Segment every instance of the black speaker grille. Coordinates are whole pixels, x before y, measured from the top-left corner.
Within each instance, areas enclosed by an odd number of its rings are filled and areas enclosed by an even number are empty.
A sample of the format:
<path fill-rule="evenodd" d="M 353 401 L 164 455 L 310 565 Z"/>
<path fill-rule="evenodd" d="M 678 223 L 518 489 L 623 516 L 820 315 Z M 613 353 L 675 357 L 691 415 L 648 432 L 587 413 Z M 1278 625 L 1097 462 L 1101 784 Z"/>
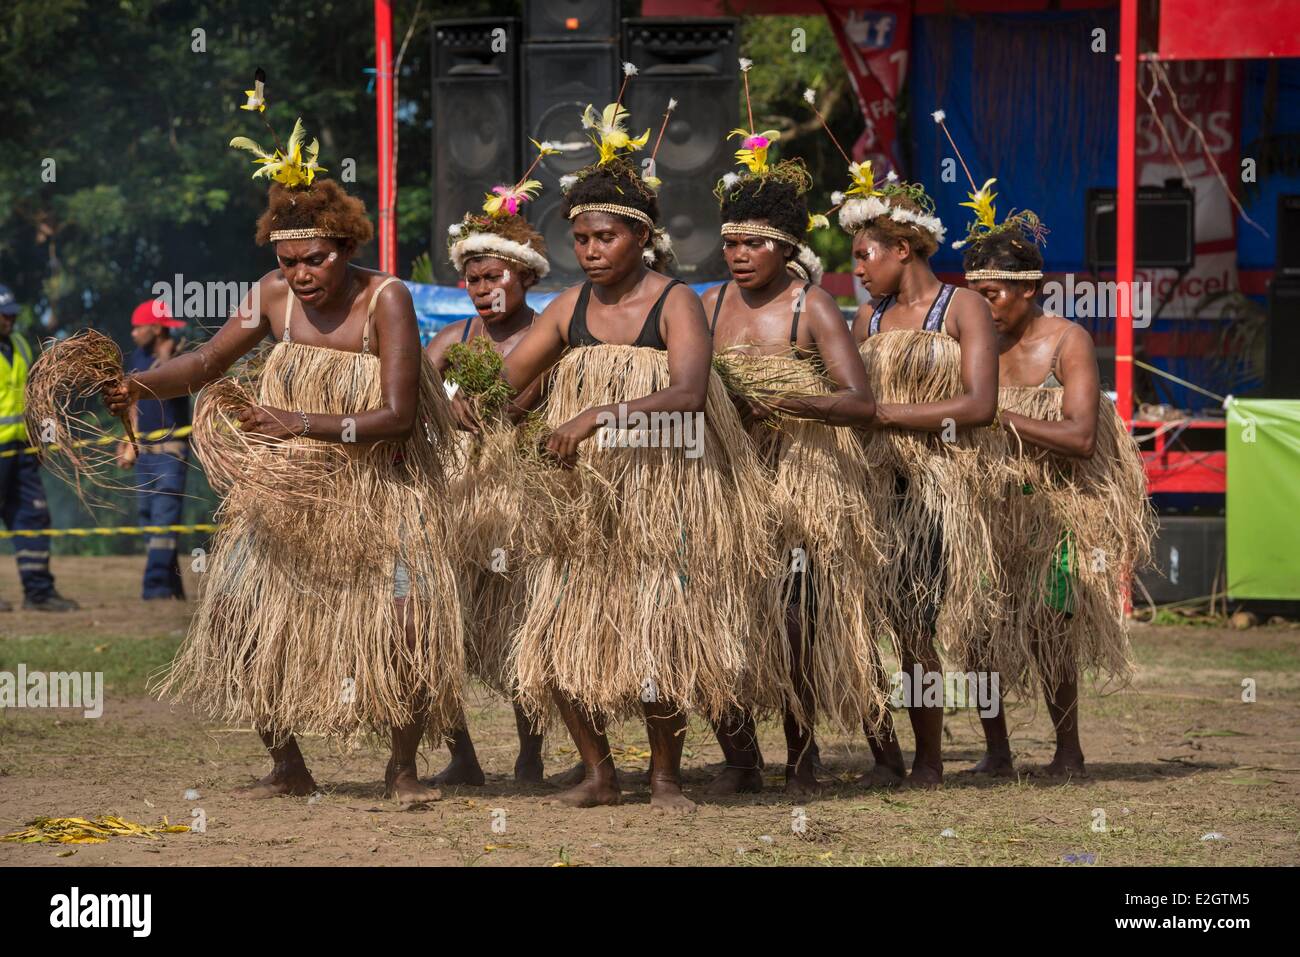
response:
<path fill-rule="evenodd" d="M 478 208 L 484 194 L 498 183 L 513 182 L 520 172 L 518 86 L 517 21 L 499 18 L 467 21 L 446 21 L 433 25 L 434 76 L 433 81 L 433 221 L 430 252 L 436 279 L 445 284 L 461 280 L 445 256 L 447 228 L 468 210 Z"/>

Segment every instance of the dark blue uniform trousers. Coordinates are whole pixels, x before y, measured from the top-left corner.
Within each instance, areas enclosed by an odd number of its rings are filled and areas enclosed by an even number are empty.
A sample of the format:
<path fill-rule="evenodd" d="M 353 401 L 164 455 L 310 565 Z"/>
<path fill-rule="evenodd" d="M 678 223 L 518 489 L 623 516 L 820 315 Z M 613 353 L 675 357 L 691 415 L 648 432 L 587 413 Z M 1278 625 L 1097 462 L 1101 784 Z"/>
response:
<path fill-rule="evenodd" d="M 142 525 L 172 525 L 180 523 L 183 506 L 188 454 L 149 453 L 141 451 L 136 462 L 139 516 Z M 184 598 L 184 590 L 177 557 L 177 532 L 148 533 L 147 558 L 142 591 L 142 598 Z"/>
<path fill-rule="evenodd" d="M 47 531 L 50 526 L 50 516 L 40 475 L 40 465 L 35 455 L 20 452 L 16 455 L 0 456 L 0 518 L 9 531 Z M 39 602 L 47 598 L 54 592 L 54 581 L 49 569 L 50 543 L 47 535 L 31 537 L 22 536 L 11 539 L 24 592 L 28 599 Z M 0 452 L 11 452 L 27 447 L 26 441 L 0 443 Z"/>

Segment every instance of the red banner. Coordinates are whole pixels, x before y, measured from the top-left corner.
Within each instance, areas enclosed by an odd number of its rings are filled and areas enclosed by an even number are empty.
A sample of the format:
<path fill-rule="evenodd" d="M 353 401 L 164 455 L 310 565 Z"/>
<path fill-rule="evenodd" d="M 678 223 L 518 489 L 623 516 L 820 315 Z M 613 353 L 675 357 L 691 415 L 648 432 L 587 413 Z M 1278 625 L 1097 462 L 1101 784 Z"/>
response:
<path fill-rule="evenodd" d="M 823 0 L 822 5 L 841 51 L 864 117 L 865 130 L 853 146 L 852 155 L 855 160 L 871 159 L 878 176 L 892 169 L 902 173 L 901 153 L 898 147 L 897 98 L 905 82 L 910 55 L 912 0 L 871 0 L 871 9 L 857 9 L 833 0 Z"/>
<path fill-rule="evenodd" d="M 1239 64 L 1230 60 L 1212 61 L 1180 61 L 1163 64 L 1178 103 L 1174 104 L 1163 84 L 1156 84 L 1157 93 L 1152 97 L 1155 113 L 1142 95 L 1138 100 L 1136 132 L 1137 177 L 1139 186 L 1162 186 L 1169 180 L 1183 180 L 1193 189 L 1196 248 L 1195 266 L 1180 280 L 1173 270 L 1138 270 L 1136 279 L 1153 283 L 1153 306 L 1165 302 L 1161 318 L 1191 318 L 1204 296 L 1237 288 L 1236 213 L 1219 176 L 1220 170 L 1230 186 L 1240 180 L 1241 82 Z M 1145 94 L 1152 89 L 1154 78 L 1148 68 L 1139 67 L 1139 90 Z"/>

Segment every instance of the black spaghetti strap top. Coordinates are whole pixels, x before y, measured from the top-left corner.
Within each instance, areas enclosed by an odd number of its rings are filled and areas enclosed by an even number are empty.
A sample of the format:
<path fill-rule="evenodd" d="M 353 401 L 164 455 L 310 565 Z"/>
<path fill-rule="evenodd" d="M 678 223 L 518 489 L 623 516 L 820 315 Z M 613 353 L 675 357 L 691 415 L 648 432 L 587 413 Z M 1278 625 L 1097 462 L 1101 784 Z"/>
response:
<path fill-rule="evenodd" d="M 588 281 L 583 284 L 570 323 L 568 333 L 568 345 L 573 348 L 605 344 L 591 333 L 587 324 L 587 311 L 592 289 L 592 282 Z M 636 339 L 631 346 L 650 348 L 666 351 L 666 346 L 659 329 L 659 321 L 663 306 L 670 291 L 675 285 L 682 284 L 681 280 L 674 279 L 670 281 L 652 307 Z"/>
<path fill-rule="evenodd" d="M 944 332 L 944 320 L 946 311 L 956 287 L 950 284 L 942 284 L 941 288 L 927 313 L 922 327 L 924 331 L 937 332 Z M 876 307 L 869 322 L 868 337 L 877 334 L 880 330 L 880 323 L 884 314 L 893 303 L 896 297 L 892 294 L 884 297 Z"/>
<path fill-rule="evenodd" d="M 461 339 L 460 341 L 462 344 L 468 342 L 474 321 L 474 317 L 472 317 L 467 321 L 463 330 Z"/>
<path fill-rule="evenodd" d="M 797 345 L 798 326 L 802 310 L 806 301 L 806 294 L 813 284 L 809 281 L 805 283 L 801 294 L 795 298 L 789 339 L 792 352 L 796 357 L 800 357 Z M 721 286 L 711 320 L 709 329 L 711 337 L 714 335 L 719 317 L 723 300 L 730 283 L 730 280 Z"/>

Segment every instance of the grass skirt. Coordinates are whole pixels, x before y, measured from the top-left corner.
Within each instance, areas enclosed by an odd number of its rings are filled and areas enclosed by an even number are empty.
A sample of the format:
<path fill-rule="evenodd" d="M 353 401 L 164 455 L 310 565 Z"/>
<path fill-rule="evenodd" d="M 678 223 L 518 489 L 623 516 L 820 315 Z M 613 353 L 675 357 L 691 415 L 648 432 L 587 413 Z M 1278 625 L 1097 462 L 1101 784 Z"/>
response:
<path fill-rule="evenodd" d="M 1003 687 L 1035 695 L 1043 683 L 1053 686 L 1088 669 L 1122 685 L 1131 676 L 1132 658 L 1125 623 L 1125 597 L 1131 574 L 1149 560 L 1155 518 L 1146 495 L 1144 470 L 1137 448 L 1109 398 L 1101 396 L 1094 456 L 1088 459 L 1057 455 L 1019 441 L 1013 430 L 1006 430 L 1004 506 L 997 510 L 994 535 L 1009 598 L 1006 615 L 992 634 L 990 645 L 977 664 L 998 670 Z M 1060 421 L 1063 392 L 1061 388 L 1005 387 L 1000 390 L 1000 409 L 1040 420 Z"/>
<path fill-rule="evenodd" d="M 899 658 L 923 654 L 935 643 L 952 660 L 968 660 L 969 650 L 1000 616 L 1001 588 L 989 523 L 1002 487 L 990 478 L 988 470 L 1001 450 L 991 429 L 953 429 L 938 433 L 893 429 L 872 430 L 866 440 L 867 479 L 872 502 L 887 503 L 880 521 L 885 559 L 880 575 L 872 579 L 875 595 L 870 604 L 885 608 L 889 637 Z M 884 332 L 870 337 L 860 346 L 874 398 L 881 404 L 927 403 L 951 398 L 961 393 L 960 344 L 947 334 L 911 330 Z"/>
<path fill-rule="evenodd" d="M 872 498 L 862 439 L 857 431 L 808 420 L 781 416 L 756 424 L 750 431 L 769 466 L 777 515 L 774 536 L 783 571 L 769 581 L 764 593 L 765 627 L 783 639 L 776 643 L 779 664 L 791 670 L 790 614 L 798 621 L 798 652 L 812 683 L 816 715 L 851 733 L 861 730 L 864 719 L 874 726 L 884 717 L 889 685 L 877 638 L 884 627 L 885 612 L 873 583 L 881 574 L 883 537 L 878 514 L 885 503 Z M 786 356 L 753 356 L 733 352 L 720 355 L 717 360 L 728 368 L 723 380 L 739 395 L 760 399 L 765 394 L 827 394 L 829 386 L 810 361 Z M 788 682 L 784 685 L 791 711 L 806 724 L 809 720 Z"/>
<path fill-rule="evenodd" d="M 764 687 L 771 679 L 754 671 L 764 660 L 751 649 L 758 637 L 754 613 L 763 577 L 771 573 L 768 485 L 721 381 L 711 374 L 702 430 L 694 432 L 693 447 L 601 447 L 600 434 L 583 443 L 576 469 L 547 475 L 549 508 L 538 512 L 549 545 L 528 568 L 529 604 L 515 643 L 513 659 L 521 696 L 532 713 L 546 708 L 555 688 L 596 717 L 617 718 L 639 713 L 642 701 L 657 700 L 716 719 L 739 703 L 741 681 Z M 549 387 L 545 423 L 554 429 L 590 407 L 629 401 L 669 386 L 666 353 L 632 346 L 600 345 L 572 350 L 558 363 Z M 625 438 L 646 437 L 629 429 Z"/>
<path fill-rule="evenodd" d="M 364 728 L 378 730 L 407 724 L 427 705 L 433 730 L 448 729 L 460 714 L 463 649 L 461 610 L 448 543 L 446 480 L 452 422 L 435 370 L 422 362 L 415 431 L 402 442 L 330 443 L 304 438 L 246 447 L 241 468 L 224 468 L 229 480 L 189 636 L 158 689 L 163 697 L 185 702 L 221 721 L 255 724 L 260 730 L 345 735 Z M 256 401 L 276 408 L 342 415 L 380 407 L 382 403 L 378 357 L 282 341 L 274 346 L 256 374 Z M 228 431 L 228 411 L 204 397 L 196 405 L 195 449 L 205 465 Z M 406 642 L 404 623 L 413 631 L 413 643 Z"/>

